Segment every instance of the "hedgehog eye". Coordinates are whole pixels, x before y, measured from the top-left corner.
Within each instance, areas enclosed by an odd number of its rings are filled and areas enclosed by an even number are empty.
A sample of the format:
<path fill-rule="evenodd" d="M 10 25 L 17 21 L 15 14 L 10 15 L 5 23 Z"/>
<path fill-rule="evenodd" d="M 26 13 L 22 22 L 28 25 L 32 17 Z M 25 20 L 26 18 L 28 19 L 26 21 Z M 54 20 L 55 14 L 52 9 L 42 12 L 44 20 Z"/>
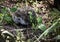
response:
<path fill-rule="evenodd" d="M 19 17 L 18 20 L 20 20 Z"/>

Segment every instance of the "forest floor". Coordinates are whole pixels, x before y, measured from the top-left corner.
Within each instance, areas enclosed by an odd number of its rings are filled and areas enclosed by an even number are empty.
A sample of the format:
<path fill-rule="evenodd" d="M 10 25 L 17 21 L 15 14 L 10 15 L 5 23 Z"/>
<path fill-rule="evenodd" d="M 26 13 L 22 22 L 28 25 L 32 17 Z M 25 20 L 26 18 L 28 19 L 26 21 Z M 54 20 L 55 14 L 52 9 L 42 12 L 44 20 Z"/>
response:
<path fill-rule="evenodd" d="M 56 29 L 54 30 L 52 29 L 51 31 L 49 31 L 48 35 L 46 37 L 43 37 L 42 39 L 40 39 L 38 41 L 36 41 L 40 37 L 40 35 L 44 33 L 45 29 L 47 30 L 49 28 L 60 18 L 60 11 L 53 7 L 53 8 L 51 9 L 50 5 L 46 1 L 40 1 L 37 3 L 38 2 L 28 3 L 28 2 L 24 3 L 22 2 L 20 3 L 18 2 L 18 3 L 8 2 L 8 1 L 5 1 L 4 3 L 2 2 L 1 6 L 8 7 L 9 8 L 15 7 L 16 8 L 16 7 L 19 7 L 20 8 L 20 7 L 29 6 L 32 7 L 35 11 L 36 12 L 36 15 L 38 19 L 38 17 L 41 17 L 42 18 L 42 23 L 41 24 L 43 24 L 43 25 L 40 25 L 41 28 L 44 28 L 44 29 L 41 30 L 40 29 L 35 29 L 32 27 L 31 28 L 25 28 L 24 27 L 23 28 L 14 23 L 13 23 L 13 25 L 8 24 L 4 20 L 2 21 L 3 23 L 1 23 L 1 31 L 4 32 L 7 34 L 13 37 L 12 38 L 9 37 L 6 37 L 7 41 L 9 40 L 9 42 L 17 42 L 20 41 L 20 42 L 40 42 L 41 41 L 41 42 L 56 42 L 56 40 L 52 38 L 56 37 L 57 35 L 60 34 L 59 32 L 60 32 L 60 31 L 59 31 L 60 29 L 59 28 L 60 28 L 60 24 L 59 25 L 58 24 L 56 28 L 58 27 L 58 29 Z M 41 21 L 41 20 L 38 20 L 38 21 Z M 5 31 L 8 31 L 8 32 L 5 32 Z M 10 35 L 9 33 L 11 33 Z M 45 26 L 45 27 L 42 27 Z M 57 42 L 60 40 L 57 41 Z M 45 27 L 47 27 L 45 28 Z M 42 30 L 44 30 L 42 31 Z M 57 30 L 55 31 L 55 30 Z M 56 32 L 56 31 L 58 31 Z M 10 32 L 8 33 L 8 32 Z M 11 34 L 13 34 L 11 35 Z M 13 40 L 12 39 L 13 38 Z M 14 10 L 14 9 L 13 9 Z M 6 16 L 7 17 L 7 16 Z M 9 20 L 9 19 L 8 19 Z M 55 27 L 54 27 L 55 28 Z M 2 29 L 3 28 L 3 29 Z M 52 30 L 53 30 L 53 31 Z M 48 32 L 48 31 L 47 31 Z M 13 35 L 13 36 L 12 35 Z M 1 41 L 1 40 L 0 40 Z"/>

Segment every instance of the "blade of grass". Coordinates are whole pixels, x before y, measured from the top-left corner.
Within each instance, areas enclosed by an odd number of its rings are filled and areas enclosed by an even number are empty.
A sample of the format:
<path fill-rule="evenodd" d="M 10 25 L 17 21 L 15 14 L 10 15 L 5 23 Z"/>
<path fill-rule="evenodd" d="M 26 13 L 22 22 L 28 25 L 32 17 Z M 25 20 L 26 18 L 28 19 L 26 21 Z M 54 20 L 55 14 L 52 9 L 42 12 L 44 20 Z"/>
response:
<path fill-rule="evenodd" d="M 48 34 L 51 29 L 52 29 L 59 23 L 60 19 L 60 18 L 56 21 L 58 22 L 56 22 L 50 27 L 42 33 L 39 37 L 39 38 L 36 38 L 38 39 L 33 42 L 39 41 L 39 39 L 41 39 L 43 36 Z"/>

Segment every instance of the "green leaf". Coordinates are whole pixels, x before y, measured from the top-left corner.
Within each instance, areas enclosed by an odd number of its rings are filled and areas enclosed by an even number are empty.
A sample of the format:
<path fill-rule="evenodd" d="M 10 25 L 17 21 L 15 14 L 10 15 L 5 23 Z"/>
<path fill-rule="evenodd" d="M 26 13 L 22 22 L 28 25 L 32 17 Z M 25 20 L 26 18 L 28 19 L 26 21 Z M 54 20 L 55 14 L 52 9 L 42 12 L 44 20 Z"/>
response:
<path fill-rule="evenodd" d="M 12 18 L 9 14 L 5 14 L 4 18 L 5 22 L 9 23 L 7 24 L 12 24 L 13 23 Z"/>
<path fill-rule="evenodd" d="M 2 22 L 4 14 L 0 13 L 0 22 Z"/>
<path fill-rule="evenodd" d="M 45 31 L 47 29 L 45 25 L 44 24 L 40 24 L 39 26 L 38 24 L 38 28 L 42 30 L 43 31 Z"/>
<path fill-rule="evenodd" d="M 37 23 L 40 24 L 42 23 L 42 17 L 38 17 L 37 19 Z"/>
<path fill-rule="evenodd" d="M 6 14 L 7 12 L 7 10 L 5 6 L 2 10 L 2 13 Z"/>
<path fill-rule="evenodd" d="M 27 13 L 29 14 L 30 22 L 32 26 L 32 27 L 36 27 L 37 23 L 36 16 L 33 16 L 32 12 L 30 11 Z"/>
<path fill-rule="evenodd" d="M 0 14 L 0 17 L 4 16 L 1 12 Z"/>
<path fill-rule="evenodd" d="M 32 13 L 30 10 L 28 13 L 30 18 L 30 22 L 32 22 L 33 18 Z"/>
<path fill-rule="evenodd" d="M 18 9 L 14 7 L 9 10 L 12 12 L 14 12 Z"/>

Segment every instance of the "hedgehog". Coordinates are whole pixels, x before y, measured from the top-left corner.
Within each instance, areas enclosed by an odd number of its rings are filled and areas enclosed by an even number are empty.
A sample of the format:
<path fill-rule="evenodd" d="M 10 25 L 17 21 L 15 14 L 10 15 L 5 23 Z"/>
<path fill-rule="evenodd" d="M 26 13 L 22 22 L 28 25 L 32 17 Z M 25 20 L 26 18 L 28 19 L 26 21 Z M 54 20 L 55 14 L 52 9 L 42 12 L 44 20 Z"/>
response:
<path fill-rule="evenodd" d="M 24 8 L 20 8 L 16 10 L 12 16 L 14 22 L 17 24 L 23 25 L 23 27 L 26 26 L 24 27 L 31 26 L 32 26 L 32 24 L 30 20 L 30 13 L 33 19 L 33 21 L 37 21 L 36 20 L 36 14 L 33 8 L 31 7 L 22 7 Z M 38 22 L 34 22 L 36 23 Z M 35 17 L 35 18 L 34 19 L 34 17 Z"/>

